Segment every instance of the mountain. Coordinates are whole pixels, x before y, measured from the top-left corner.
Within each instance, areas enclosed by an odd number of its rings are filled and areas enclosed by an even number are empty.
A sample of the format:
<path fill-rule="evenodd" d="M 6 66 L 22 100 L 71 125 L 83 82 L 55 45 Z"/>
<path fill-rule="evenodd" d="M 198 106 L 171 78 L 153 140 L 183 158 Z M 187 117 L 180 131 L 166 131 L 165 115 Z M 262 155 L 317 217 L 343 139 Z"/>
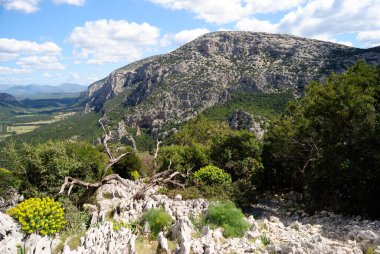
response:
<path fill-rule="evenodd" d="M 16 106 L 20 106 L 20 104 L 16 99 L 15 97 L 9 94 L 5 93 L 0 93 L 0 106 L 9 107 Z"/>
<path fill-rule="evenodd" d="M 170 53 L 151 57 L 131 64 L 114 71 L 107 77 L 90 85 L 82 97 L 85 107 L 85 112 L 105 110 L 105 104 L 112 104 L 113 109 L 117 108 L 120 115 L 129 125 L 150 128 L 159 128 L 164 122 L 180 122 L 190 119 L 200 112 L 215 105 L 222 104 L 230 100 L 232 94 L 269 93 L 292 89 L 301 96 L 304 91 L 305 86 L 313 80 L 320 81 L 333 72 L 341 72 L 362 58 L 370 64 L 380 64 L 380 47 L 365 49 L 359 49 L 338 44 L 286 35 L 245 32 L 216 32 L 202 36 Z"/>
<path fill-rule="evenodd" d="M 57 86 L 43 85 L 34 84 L 26 85 L 0 85 L 0 92 L 8 93 L 14 96 L 18 99 L 23 99 L 27 98 L 31 99 L 40 98 L 46 98 L 69 97 L 74 97 L 79 96 L 80 92 L 85 91 L 87 87 L 79 84 L 65 83 Z"/>

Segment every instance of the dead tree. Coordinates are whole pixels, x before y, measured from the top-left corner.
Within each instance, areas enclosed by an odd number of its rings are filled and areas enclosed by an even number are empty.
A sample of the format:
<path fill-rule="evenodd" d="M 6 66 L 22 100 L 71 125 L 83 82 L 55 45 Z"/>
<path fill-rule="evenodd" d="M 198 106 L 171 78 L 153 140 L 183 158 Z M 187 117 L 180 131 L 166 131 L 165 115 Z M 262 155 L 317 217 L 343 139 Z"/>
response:
<path fill-rule="evenodd" d="M 103 144 L 105 148 L 107 154 L 109 158 L 109 160 L 107 164 L 103 170 L 102 171 L 102 178 L 104 178 L 107 172 L 107 170 L 120 160 L 122 158 L 128 154 L 129 154 L 129 152 L 123 153 L 116 158 L 115 159 L 108 145 L 108 141 L 112 139 L 112 133 L 108 128 L 108 131 L 103 123 L 104 118 L 103 117 L 99 119 L 99 123 L 101 126 L 104 132 Z"/>
<path fill-rule="evenodd" d="M 98 182 L 94 183 L 90 183 L 79 180 L 69 176 L 66 176 L 64 181 L 58 194 L 63 194 L 66 188 L 68 188 L 67 194 L 70 195 L 74 186 L 85 188 L 86 192 L 82 196 L 78 202 L 79 206 L 83 204 L 102 186 L 109 183 L 110 181 L 115 180 L 125 186 L 128 187 L 121 177 L 117 174 L 113 174 L 106 176 L 105 175 L 108 169 L 129 153 L 124 153 L 115 158 L 112 153 L 108 145 L 108 141 L 112 139 L 112 132 L 106 128 L 103 122 L 106 119 L 102 118 L 98 120 L 104 132 L 103 144 L 105 148 L 107 154 L 110 160 L 102 171 L 102 179 Z M 154 164 L 153 168 L 154 172 L 153 176 L 148 180 L 147 184 L 134 194 L 133 199 L 139 199 L 143 197 L 147 191 L 154 187 L 158 185 L 164 185 L 171 184 L 185 189 L 185 184 L 174 178 L 178 176 L 185 178 L 187 176 L 178 172 L 171 172 L 171 160 L 167 170 L 159 173 L 155 173 L 156 167 L 156 161 L 158 154 L 160 145 L 162 142 L 157 140 L 156 151 L 154 157 Z"/>

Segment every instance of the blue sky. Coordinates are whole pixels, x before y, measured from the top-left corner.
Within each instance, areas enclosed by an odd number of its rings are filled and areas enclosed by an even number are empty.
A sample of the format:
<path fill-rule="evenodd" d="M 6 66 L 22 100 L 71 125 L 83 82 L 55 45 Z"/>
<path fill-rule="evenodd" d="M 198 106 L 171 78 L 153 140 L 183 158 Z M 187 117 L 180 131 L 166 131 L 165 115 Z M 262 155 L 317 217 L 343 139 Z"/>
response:
<path fill-rule="evenodd" d="M 264 1 L 252 0 L 73 0 L 0 0 L 0 84 L 45 84 L 56 85 L 67 82 L 88 85 L 92 82 L 105 77 L 113 70 L 136 60 L 149 56 L 169 52 L 205 33 L 220 30 L 238 30 L 289 34 L 339 43 L 364 48 L 380 45 L 380 0 L 268 0 Z"/>

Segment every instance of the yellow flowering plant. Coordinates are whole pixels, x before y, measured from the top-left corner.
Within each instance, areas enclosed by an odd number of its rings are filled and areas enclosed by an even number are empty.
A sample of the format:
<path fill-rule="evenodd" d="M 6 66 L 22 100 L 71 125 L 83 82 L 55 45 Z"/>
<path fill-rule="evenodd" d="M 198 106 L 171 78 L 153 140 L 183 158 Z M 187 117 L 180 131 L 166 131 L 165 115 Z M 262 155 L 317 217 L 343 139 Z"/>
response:
<path fill-rule="evenodd" d="M 41 198 L 31 198 L 19 203 L 16 207 L 9 209 L 6 213 L 11 216 L 17 221 L 19 222 L 23 231 L 30 234 L 35 233 L 43 235 L 51 235 L 57 233 L 66 226 L 66 222 L 64 214 L 64 210 L 61 204 L 48 197 Z"/>

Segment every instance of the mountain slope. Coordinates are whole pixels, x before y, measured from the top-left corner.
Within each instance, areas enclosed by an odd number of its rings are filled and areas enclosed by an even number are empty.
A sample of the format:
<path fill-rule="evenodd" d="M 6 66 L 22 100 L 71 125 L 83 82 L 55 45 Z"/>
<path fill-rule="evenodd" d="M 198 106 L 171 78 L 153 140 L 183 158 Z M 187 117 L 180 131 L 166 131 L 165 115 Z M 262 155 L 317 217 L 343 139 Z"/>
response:
<path fill-rule="evenodd" d="M 342 72 L 349 66 L 361 59 L 371 64 L 380 64 L 380 47 L 369 49 L 358 49 L 328 42 L 307 39 L 286 35 L 244 32 L 216 32 L 201 37 L 168 54 L 148 58 L 134 63 L 114 71 L 107 77 L 91 85 L 83 96 L 83 100 L 86 106 L 84 111 L 117 110 L 122 118 L 130 125 L 151 128 L 159 127 L 165 122 L 181 122 L 189 119 L 205 109 L 228 101 L 232 94 L 247 93 L 271 93 L 283 90 L 293 89 L 302 94 L 306 85 L 313 80 L 321 80 L 333 72 Z M 104 109 L 105 103 L 113 106 Z"/>
<path fill-rule="evenodd" d="M 40 98 L 52 98 L 61 97 L 59 98 L 66 97 L 75 97 L 79 96 L 79 93 L 84 91 L 88 88 L 82 85 L 76 84 L 65 83 L 57 86 L 43 85 L 29 84 L 31 85 L 0 85 L 0 92 L 8 93 L 14 96 L 18 99 L 23 99 L 27 98 L 31 99 Z"/>

